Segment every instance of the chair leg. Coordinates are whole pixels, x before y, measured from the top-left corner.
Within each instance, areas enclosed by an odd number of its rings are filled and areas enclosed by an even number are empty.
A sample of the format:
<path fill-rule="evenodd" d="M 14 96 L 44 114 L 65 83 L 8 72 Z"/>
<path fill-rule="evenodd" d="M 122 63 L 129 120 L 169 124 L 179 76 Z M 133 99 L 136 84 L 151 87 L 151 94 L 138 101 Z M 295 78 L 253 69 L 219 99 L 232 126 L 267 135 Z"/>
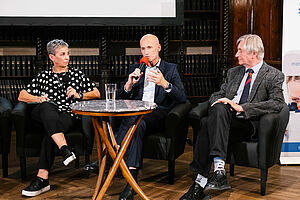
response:
<path fill-rule="evenodd" d="M 268 169 L 261 169 L 261 195 L 264 196 L 266 192 L 266 184 L 268 173 Z"/>
<path fill-rule="evenodd" d="M 234 176 L 234 164 L 230 164 L 230 176 Z"/>
<path fill-rule="evenodd" d="M 168 170 L 169 184 L 172 185 L 174 184 L 175 166 L 175 160 L 168 160 Z"/>
<path fill-rule="evenodd" d="M 21 157 L 20 155 L 20 162 L 21 174 L 21 178 L 22 180 L 26 180 L 26 157 Z"/>
<path fill-rule="evenodd" d="M 89 155 L 85 155 L 85 165 L 90 163 L 90 156 Z"/>
<path fill-rule="evenodd" d="M 8 175 L 8 155 L 9 154 L 5 153 L 3 154 L 2 155 L 2 163 L 3 173 L 3 177 L 7 177 Z"/>
<path fill-rule="evenodd" d="M 80 159 L 78 155 L 76 155 L 75 164 L 75 168 L 78 169 L 79 169 L 79 159 Z"/>
<path fill-rule="evenodd" d="M 89 155 L 85 155 L 85 166 L 90 163 L 90 156 Z M 88 180 L 89 176 L 89 170 L 85 170 L 85 178 L 87 178 Z"/>

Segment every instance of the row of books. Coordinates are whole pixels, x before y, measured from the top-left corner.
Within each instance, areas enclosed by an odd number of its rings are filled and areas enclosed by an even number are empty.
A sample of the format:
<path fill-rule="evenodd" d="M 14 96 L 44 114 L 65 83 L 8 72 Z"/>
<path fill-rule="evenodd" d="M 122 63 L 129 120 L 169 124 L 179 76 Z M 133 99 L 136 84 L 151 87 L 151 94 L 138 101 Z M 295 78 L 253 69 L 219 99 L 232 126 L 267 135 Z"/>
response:
<path fill-rule="evenodd" d="M 63 39 L 68 42 L 74 42 L 72 41 L 81 42 L 94 42 L 99 40 L 100 30 L 104 28 L 102 27 L 72 27 L 74 26 L 69 27 L 65 27 L 61 26 L 63 27 L 54 27 L 51 29 L 48 28 L 46 31 L 43 31 L 44 35 L 43 36 L 44 40 L 49 41 L 55 38 L 52 37 L 54 36 L 59 39 Z"/>
<path fill-rule="evenodd" d="M 100 57 L 98 56 L 70 56 L 69 65 L 69 67 L 73 68 L 78 69 L 88 76 L 98 76 L 100 73 L 99 67 L 99 63 Z"/>
<path fill-rule="evenodd" d="M 54 26 L 50 28 L 48 27 L 38 27 L 30 26 L 26 27 L 22 26 L 18 27 L 19 26 L 7 26 L 5 27 L 1 27 L 0 36 L 0 40 L 7 41 L 30 41 L 34 44 L 38 38 L 46 42 L 56 38 L 60 39 L 64 39 L 64 40 L 69 42 L 76 41 L 82 41 L 86 42 L 91 41 L 95 41 L 99 40 L 100 31 L 106 27 L 88 27 L 84 26 L 84 27 L 69 26 L 65 27 L 61 26 Z"/>
<path fill-rule="evenodd" d="M 184 35 L 183 39 L 186 40 L 218 40 L 219 32 L 219 21 L 217 20 L 202 20 L 196 19 L 198 20 L 192 19 L 194 20 L 185 20 L 184 23 L 183 31 Z M 172 40 L 180 40 L 180 27 L 178 26 L 172 26 L 169 31 L 169 39 Z"/>
<path fill-rule="evenodd" d="M 160 36 L 162 35 L 164 29 L 160 26 L 110 26 L 106 28 L 106 37 L 108 41 L 136 41 L 138 42 L 142 36 L 149 33 L 153 34 L 161 38 Z"/>
<path fill-rule="evenodd" d="M 185 56 L 184 57 L 184 66 L 181 72 L 185 74 L 201 75 L 205 75 L 214 74 L 218 73 L 218 71 L 220 67 L 220 56 L 218 55 L 187 55 Z"/>
<path fill-rule="evenodd" d="M 218 90 L 219 90 L 219 86 L 218 81 L 216 77 L 186 77 L 183 79 L 183 83 L 186 91 L 186 95 L 189 97 L 194 96 L 209 96 L 214 92 Z"/>
<path fill-rule="evenodd" d="M 43 57 L 44 60 L 37 60 L 37 56 L 0 56 L 0 77 L 17 77 L 24 76 L 22 77 L 31 76 L 35 76 L 41 70 L 51 68 L 52 64 L 48 57 Z M 80 70 L 84 72 L 88 76 L 94 76 L 99 75 L 99 56 L 70 56 L 69 66 Z"/>
<path fill-rule="evenodd" d="M 220 6 L 220 0 L 184 0 L 184 9 L 187 10 L 219 10 Z"/>
<path fill-rule="evenodd" d="M 120 76 L 125 75 L 128 73 L 129 67 L 132 64 L 139 63 L 140 61 L 141 56 L 137 55 L 132 55 L 128 56 L 114 56 L 110 57 L 110 62 L 109 67 L 110 65 L 110 71 L 111 75 L 115 75 Z"/>
<path fill-rule="evenodd" d="M 0 36 L 0 40 L 5 41 L 10 41 L 12 40 L 17 42 L 22 41 L 30 41 L 32 42 L 36 40 L 36 34 L 38 30 L 34 29 L 36 28 L 22 27 L 13 26 L 10 26 L 6 27 L 1 27 Z"/>
<path fill-rule="evenodd" d="M 100 35 L 101 28 L 79 27 L 54 27 L 53 29 L 45 30 L 35 30 L 41 33 L 38 37 L 34 32 L 28 30 L 23 31 L 18 27 L 16 28 L 21 30 L 19 31 L 25 33 L 20 35 L 18 30 L 4 28 L 3 31 L 6 34 L 0 33 L 0 40 L 26 41 L 30 41 L 34 44 L 39 36 L 43 41 L 49 41 L 53 39 L 53 35 L 55 35 L 55 38 L 63 39 L 68 42 L 93 42 L 97 47 L 97 41 L 99 41 L 101 34 Z M 107 27 L 102 27 L 102 31 L 103 31 L 108 41 L 134 41 L 138 42 L 143 35 L 150 33 L 156 35 L 162 39 L 165 31 L 164 27 L 158 26 L 111 26 Z M 184 40 L 214 40 L 218 39 L 219 29 L 219 24 L 218 20 L 205 20 L 196 19 L 192 20 L 185 20 L 184 25 Z M 169 40 L 180 40 L 180 26 L 169 26 Z"/>
<path fill-rule="evenodd" d="M 11 103 L 16 103 L 18 98 L 18 96 L 21 90 L 25 88 L 28 83 L 29 83 L 31 79 L 0 79 L 0 96 L 8 99 L 13 102 Z"/>
<path fill-rule="evenodd" d="M 38 37 L 43 41 L 47 42 L 56 38 L 65 40 L 67 42 L 87 42 L 89 43 L 94 42 L 96 47 L 103 34 L 107 40 L 114 41 L 139 41 L 142 36 L 148 33 L 151 33 L 159 36 L 163 33 L 164 27 L 160 26 L 121 26 L 89 27 L 75 27 L 71 26 L 65 27 L 57 27 L 55 26 L 51 28 L 39 27 L 2 27 L 0 33 L 0 41 L 13 41 L 17 42 L 22 41 L 27 41 L 35 44 Z"/>
<path fill-rule="evenodd" d="M 0 75 L 1 77 L 6 76 L 31 76 L 35 75 L 36 71 L 36 56 L 0 56 Z"/>
<path fill-rule="evenodd" d="M 156 35 L 161 39 L 163 39 L 165 31 L 163 27 L 159 26 L 113 26 L 111 27 L 107 27 L 106 35 L 107 41 L 139 41 L 142 36 L 149 33 Z M 184 35 L 184 40 L 217 40 L 219 35 L 219 20 L 206 20 L 194 19 L 192 20 L 185 20 L 183 29 Z M 169 40 L 180 40 L 181 38 L 180 34 L 181 30 L 180 31 L 181 26 L 169 26 L 168 36 L 169 34 Z"/>

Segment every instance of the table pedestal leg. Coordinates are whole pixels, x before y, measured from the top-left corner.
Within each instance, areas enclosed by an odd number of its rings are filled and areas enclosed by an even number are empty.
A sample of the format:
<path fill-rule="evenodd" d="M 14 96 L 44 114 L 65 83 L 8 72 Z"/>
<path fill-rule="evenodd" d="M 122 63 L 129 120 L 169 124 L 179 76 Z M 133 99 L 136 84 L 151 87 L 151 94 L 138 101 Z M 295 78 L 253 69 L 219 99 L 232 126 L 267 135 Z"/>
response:
<path fill-rule="evenodd" d="M 121 148 L 117 155 L 115 151 L 111 145 L 108 139 L 106 129 L 103 129 L 103 127 L 107 128 L 104 122 L 102 127 L 93 117 L 93 122 L 95 129 L 95 134 L 99 133 L 102 140 L 102 144 L 103 142 L 107 148 L 108 151 L 114 161 L 114 163 L 110 170 L 108 175 L 100 191 L 98 190 L 99 191 L 98 195 L 96 199 L 98 200 L 102 199 L 112 179 L 115 174 L 118 167 L 120 166 L 121 169 L 124 177 L 127 181 L 133 188 L 143 199 L 148 200 L 147 196 L 145 195 L 136 182 L 129 171 L 129 170 L 125 163 L 123 159 L 124 154 L 138 125 L 143 116 L 142 115 L 138 116 L 134 123 L 130 128 L 127 133 L 122 142 Z M 115 135 L 111 134 L 113 139 L 111 141 L 115 140 L 114 136 Z M 104 117 L 103 120 L 105 121 L 109 121 Z M 99 183 L 97 181 L 97 187 Z M 100 141 L 99 144 L 100 146 Z M 96 189 L 95 192 L 96 194 Z"/>
<path fill-rule="evenodd" d="M 98 159 L 99 165 L 99 169 L 97 181 L 94 193 L 92 199 L 94 200 L 96 199 L 101 188 L 103 177 L 105 169 L 106 162 L 107 150 L 105 145 L 102 141 L 101 143 L 100 137 L 98 133 L 97 127 L 98 121 L 97 117 L 92 117 L 92 120 L 95 131 L 96 142 L 97 146 Z"/>

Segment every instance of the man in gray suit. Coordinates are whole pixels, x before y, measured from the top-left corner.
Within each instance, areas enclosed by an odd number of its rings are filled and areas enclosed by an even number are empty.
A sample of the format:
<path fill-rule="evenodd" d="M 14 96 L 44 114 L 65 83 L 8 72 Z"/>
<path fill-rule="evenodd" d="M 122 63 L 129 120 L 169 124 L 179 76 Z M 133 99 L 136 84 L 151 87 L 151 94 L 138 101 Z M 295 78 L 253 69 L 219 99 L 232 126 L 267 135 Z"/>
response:
<path fill-rule="evenodd" d="M 237 41 L 237 51 L 236 56 L 238 59 L 240 66 L 235 67 L 228 70 L 226 81 L 222 85 L 220 91 L 213 93 L 209 100 L 211 106 L 208 112 L 208 116 L 201 120 L 201 128 L 196 142 L 193 160 L 190 166 L 193 171 L 197 171 L 198 173 L 194 183 L 190 188 L 180 199 L 185 200 L 207 199 L 209 195 L 205 195 L 204 191 L 231 189 L 227 180 L 224 166 L 227 154 L 227 147 L 232 143 L 251 139 L 257 137 L 258 118 L 264 114 L 279 112 L 285 104 L 282 91 L 282 84 L 284 80 L 284 76 L 282 72 L 270 66 L 263 61 L 264 53 L 264 47 L 260 36 L 249 34 L 240 37 Z M 212 161 L 214 164 L 214 172 L 211 178 L 207 179 Z"/>

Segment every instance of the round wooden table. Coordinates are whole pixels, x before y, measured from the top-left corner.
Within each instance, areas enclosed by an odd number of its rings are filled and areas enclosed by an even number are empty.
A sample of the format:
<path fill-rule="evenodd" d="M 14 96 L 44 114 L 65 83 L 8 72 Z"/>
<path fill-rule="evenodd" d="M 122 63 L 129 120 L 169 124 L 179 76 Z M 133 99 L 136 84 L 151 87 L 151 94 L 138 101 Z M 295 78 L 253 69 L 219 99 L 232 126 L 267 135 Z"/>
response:
<path fill-rule="evenodd" d="M 93 200 L 97 199 L 98 200 L 102 199 L 119 166 L 122 171 L 123 176 L 132 187 L 143 199 L 148 200 L 148 198 L 138 185 L 132 176 L 123 158 L 128 146 L 135 131 L 144 114 L 149 113 L 158 106 L 154 103 L 136 100 L 117 100 L 113 101 L 99 100 L 93 100 L 89 101 L 83 101 L 74 103 L 70 106 L 73 112 L 80 115 L 87 115 L 92 117 L 93 127 L 94 125 L 96 139 L 99 165 L 99 173 L 94 193 L 92 198 Z M 109 116 L 117 117 L 120 116 L 138 116 L 130 127 L 121 144 L 120 149 L 116 141 L 112 128 L 109 121 Z M 102 181 L 105 169 L 107 152 L 109 153 L 114 162 L 103 184 Z M 99 123 L 98 117 L 102 116 L 102 121 Z M 110 136 L 111 142 L 109 141 L 108 136 Z"/>

